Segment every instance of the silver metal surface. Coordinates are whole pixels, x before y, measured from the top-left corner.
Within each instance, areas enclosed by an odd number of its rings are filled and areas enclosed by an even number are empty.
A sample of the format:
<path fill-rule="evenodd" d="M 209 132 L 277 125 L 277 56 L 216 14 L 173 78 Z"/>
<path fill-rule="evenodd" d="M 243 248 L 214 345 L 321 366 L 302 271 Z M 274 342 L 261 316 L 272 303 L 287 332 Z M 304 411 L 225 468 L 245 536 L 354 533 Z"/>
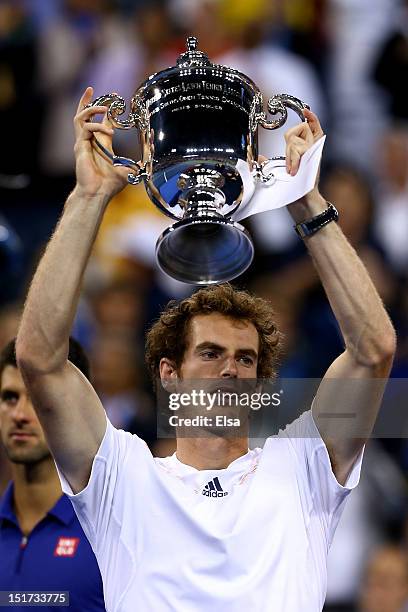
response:
<path fill-rule="evenodd" d="M 254 247 L 250 235 L 241 224 L 216 214 L 192 219 L 187 218 L 172 225 L 163 232 L 156 243 L 156 259 L 161 270 L 172 277 L 182 282 L 197 285 L 208 285 L 228 281 L 247 270 L 252 262 L 254 254 Z"/>
<path fill-rule="evenodd" d="M 137 127 L 141 160 L 137 162 L 130 158 L 118 156 L 96 141 L 97 150 L 114 164 L 129 167 L 132 171 L 128 177 L 130 183 L 137 184 L 143 181 L 150 199 L 165 214 L 177 222 L 163 234 L 158 243 L 157 252 L 160 267 L 179 280 L 192 283 L 191 270 L 200 271 L 200 283 L 217 281 L 218 268 L 219 280 L 230 280 L 246 269 L 253 255 L 253 247 L 249 246 L 250 239 L 240 224 L 234 224 L 230 217 L 241 207 L 248 205 L 258 182 L 272 186 L 271 197 L 273 199 L 274 169 L 276 162 L 284 162 L 285 158 L 277 158 L 258 163 L 258 126 L 271 130 L 283 126 L 287 118 L 287 109 L 293 110 L 304 121 L 303 110 L 309 106 L 289 94 L 277 94 L 268 100 L 267 109 L 276 119 L 268 120 L 260 90 L 248 76 L 227 66 L 213 64 L 205 53 L 199 50 L 197 38 L 192 36 L 187 39 L 187 49 L 178 59 L 176 65 L 150 76 L 136 91 L 131 101 L 130 111 L 126 119 L 118 118 L 126 111 L 126 102 L 116 92 L 100 97 L 92 104 L 108 106 L 107 117 L 114 127 L 127 130 Z M 199 243 L 200 247 L 201 266 L 190 266 L 189 271 L 182 272 L 180 268 L 188 260 Z M 167 261 L 165 257 L 177 259 L 178 263 Z M 238 263 L 236 267 L 231 260 L 232 254 Z M 180 253 L 175 258 L 175 245 Z"/>
<path fill-rule="evenodd" d="M 268 121 L 265 113 L 261 113 L 259 120 L 259 124 L 264 128 L 268 130 L 275 130 L 283 126 L 288 117 L 288 107 L 299 116 L 302 121 L 306 121 L 303 112 L 305 108 L 310 109 L 310 107 L 299 99 L 287 94 L 277 94 L 268 100 L 268 110 L 272 116 L 278 114 L 282 115 L 274 121 Z"/>
<path fill-rule="evenodd" d="M 120 129 L 128 130 L 137 125 L 142 125 L 145 118 L 144 112 L 140 110 L 140 100 L 138 105 L 134 99 L 132 101 L 132 110 L 136 112 L 129 113 L 128 119 L 120 120 L 117 117 L 125 112 L 126 108 L 126 103 L 124 98 L 115 93 L 111 93 L 97 98 L 88 106 L 107 106 L 107 117 L 113 126 Z M 148 163 L 137 162 L 130 158 L 119 156 L 110 151 L 94 136 L 93 141 L 97 148 L 103 155 L 111 161 L 114 166 L 122 166 L 131 168 L 134 172 L 128 174 L 128 183 L 135 185 L 151 178 L 147 169 Z"/>
<path fill-rule="evenodd" d="M 198 50 L 198 40 L 195 36 L 191 36 L 187 38 L 187 51 L 180 56 L 177 61 L 177 66 L 185 68 L 195 66 L 205 66 L 212 65 L 207 55 L 203 52 Z"/>
<path fill-rule="evenodd" d="M 254 172 L 256 179 L 264 184 L 271 185 L 276 182 L 276 178 L 273 169 L 286 166 L 286 156 L 277 156 L 272 158 L 269 158 L 260 163 L 258 162 L 254 162 Z M 267 170 L 269 165 L 269 171 Z"/>

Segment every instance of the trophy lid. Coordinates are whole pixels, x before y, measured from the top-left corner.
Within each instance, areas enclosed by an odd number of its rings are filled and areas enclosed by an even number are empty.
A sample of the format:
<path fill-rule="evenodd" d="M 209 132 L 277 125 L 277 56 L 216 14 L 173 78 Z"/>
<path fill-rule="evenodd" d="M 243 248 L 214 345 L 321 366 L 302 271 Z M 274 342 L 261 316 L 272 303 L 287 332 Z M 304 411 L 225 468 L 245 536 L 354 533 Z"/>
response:
<path fill-rule="evenodd" d="M 186 53 L 181 54 L 177 61 L 177 65 L 180 67 L 201 66 L 207 66 L 212 65 L 208 57 L 205 53 L 197 49 L 198 43 L 198 39 L 194 36 L 189 36 L 186 43 L 187 49 Z"/>
<path fill-rule="evenodd" d="M 166 79 L 180 76 L 180 73 L 191 68 L 195 68 L 204 70 L 216 68 L 219 76 L 226 74 L 247 87 L 253 95 L 259 94 L 259 89 L 251 79 L 244 74 L 237 70 L 223 65 L 215 64 L 211 61 L 206 53 L 198 49 L 198 39 L 194 36 L 188 36 L 186 43 L 187 51 L 181 54 L 174 65 L 151 75 L 139 86 L 135 93 L 144 97 L 151 86 L 157 87 L 158 83 Z"/>

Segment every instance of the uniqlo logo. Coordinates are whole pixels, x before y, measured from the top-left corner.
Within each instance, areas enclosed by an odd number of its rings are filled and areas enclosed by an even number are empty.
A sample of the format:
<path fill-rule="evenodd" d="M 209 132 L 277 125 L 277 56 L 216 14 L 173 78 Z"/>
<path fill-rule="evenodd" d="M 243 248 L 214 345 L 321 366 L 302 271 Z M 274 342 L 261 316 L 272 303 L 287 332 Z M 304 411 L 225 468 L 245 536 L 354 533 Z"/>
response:
<path fill-rule="evenodd" d="M 75 554 L 78 547 L 79 542 L 79 538 L 75 538 L 59 537 L 54 553 L 54 556 L 65 557 L 74 557 Z"/>

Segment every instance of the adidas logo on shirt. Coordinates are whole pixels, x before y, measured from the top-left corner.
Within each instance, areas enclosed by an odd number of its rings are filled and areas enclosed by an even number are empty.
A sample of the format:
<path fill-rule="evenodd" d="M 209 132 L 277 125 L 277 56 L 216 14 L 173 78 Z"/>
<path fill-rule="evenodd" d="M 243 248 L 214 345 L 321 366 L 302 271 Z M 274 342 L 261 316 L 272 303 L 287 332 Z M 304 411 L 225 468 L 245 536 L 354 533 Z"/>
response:
<path fill-rule="evenodd" d="M 220 483 L 218 477 L 214 477 L 213 479 L 206 484 L 202 492 L 203 495 L 209 497 L 223 497 L 229 494 L 223 490 Z"/>

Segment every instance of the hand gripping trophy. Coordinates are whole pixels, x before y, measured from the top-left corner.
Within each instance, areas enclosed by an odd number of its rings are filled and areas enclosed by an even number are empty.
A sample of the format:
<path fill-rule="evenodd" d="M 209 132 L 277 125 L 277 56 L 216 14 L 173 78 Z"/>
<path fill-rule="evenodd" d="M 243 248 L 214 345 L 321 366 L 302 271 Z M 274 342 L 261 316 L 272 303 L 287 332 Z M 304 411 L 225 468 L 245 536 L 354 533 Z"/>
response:
<path fill-rule="evenodd" d="M 281 127 L 286 121 L 288 108 L 294 110 L 304 122 L 303 110 L 309 107 L 297 98 L 284 94 L 274 95 L 268 102 L 268 110 L 277 119 L 269 121 L 263 108 L 263 97 L 255 83 L 243 73 L 225 66 L 211 63 L 207 55 L 197 49 L 197 38 L 189 37 L 187 41 L 187 51 L 180 56 L 175 66 L 157 73 L 147 79 L 136 91 L 132 99 L 128 118 L 124 120 L 118 118 L 127 109 L 124 99 L 115 93 L 103 95 L 92 102 L 92 106 L 104 105 L 108 107 L 107 116 L 113 126 L 120 129 L 138 128 L 142 154 L 141 161 L 114 155 L 94 137 L 94 144 L 100 153 L 114 164 L 129 167 L 128 182 L 134 185 L 144 182 L 149 197 L 162 212 L 176 221 L 161 234 L 156 245 L 156 254 L 159 267 L 175 279 L 191 284 L 210 284 L 231 280 L 246 270 L 252 262 L 254 251 L 252 240 L 245 228 L 231 218 L 238 209 L 246 205 L 253 196 L 257 183 L 273 183 L 273 172 L 268 171 L 269 160 L 258 163 L 258 126 L 271 130 Z"/>

